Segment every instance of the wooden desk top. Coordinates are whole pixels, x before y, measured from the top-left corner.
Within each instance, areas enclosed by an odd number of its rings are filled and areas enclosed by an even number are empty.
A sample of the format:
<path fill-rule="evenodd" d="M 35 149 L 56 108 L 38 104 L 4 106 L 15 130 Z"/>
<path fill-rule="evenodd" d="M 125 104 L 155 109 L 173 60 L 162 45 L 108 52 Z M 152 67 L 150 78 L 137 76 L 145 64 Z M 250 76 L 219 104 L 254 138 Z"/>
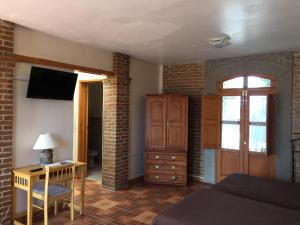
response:
<path fill-rule="evenodd" d="M 27 176 L 37 176 L 42 175 L 46 173 L 46 170 L 44 166 L 37 164 L 36 165 L 32 165 L 19 168 L 17 168 L 13 169 L 13 173 L 16 174 L 21 174 Z M 87 166 L 86 165 L 88 164 L 81 162 L 75 162 L 75 167 Z M 43 168 L 43 169 L 38 171 L 32 172 L 29 170 L 36 169 L 38 168 Z"/>

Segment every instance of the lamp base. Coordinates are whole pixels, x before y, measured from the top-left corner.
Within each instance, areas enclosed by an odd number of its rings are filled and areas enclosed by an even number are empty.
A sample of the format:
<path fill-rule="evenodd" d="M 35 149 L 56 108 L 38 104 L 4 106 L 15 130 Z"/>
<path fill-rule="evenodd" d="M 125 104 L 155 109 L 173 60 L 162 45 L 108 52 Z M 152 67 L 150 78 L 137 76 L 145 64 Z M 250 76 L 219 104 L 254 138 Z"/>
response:
<path fill-rule="evenodd" d="M 49 164 L 53 163 L 53 150 L 51 149 L 44 149 L 46 150 L 42 150 L 40 154 L 40 164 L 43 165 Z"/>

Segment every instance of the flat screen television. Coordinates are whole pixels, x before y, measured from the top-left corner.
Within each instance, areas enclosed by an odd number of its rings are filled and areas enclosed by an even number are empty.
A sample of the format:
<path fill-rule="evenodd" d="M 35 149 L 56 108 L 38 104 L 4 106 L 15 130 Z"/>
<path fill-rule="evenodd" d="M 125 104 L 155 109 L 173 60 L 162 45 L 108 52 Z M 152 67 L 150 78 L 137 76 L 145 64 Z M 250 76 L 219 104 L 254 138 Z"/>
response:
<path fill-rule="evenodd" d="M 30 76 L 28 88 L 27 93 L 27 98 L 53 99 L 58 100 L 73 100 L 74 93 L 78 75 L 74 73 L 67 72 L 49 69 L 32 66 Z"/>

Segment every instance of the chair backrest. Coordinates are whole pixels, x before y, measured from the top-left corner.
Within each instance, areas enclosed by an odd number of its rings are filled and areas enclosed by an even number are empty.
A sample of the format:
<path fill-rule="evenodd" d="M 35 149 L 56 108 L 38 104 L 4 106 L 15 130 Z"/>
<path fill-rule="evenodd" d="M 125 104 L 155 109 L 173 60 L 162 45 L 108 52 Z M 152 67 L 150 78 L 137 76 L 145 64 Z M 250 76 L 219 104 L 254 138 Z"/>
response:
<path fill-rule="evenodd" d="M 75 168 L 74 164 L 68 164 L 66 165 L 61 165 L 53 167 L 47 167 L 46 165 L 46 173 L 45 188 L 49 186 L 47 185 L 53 184 L 57 184 L 65 186 L 68 186 L 72 184 L 73 181 L 74 183 L 75 172 Z"/>

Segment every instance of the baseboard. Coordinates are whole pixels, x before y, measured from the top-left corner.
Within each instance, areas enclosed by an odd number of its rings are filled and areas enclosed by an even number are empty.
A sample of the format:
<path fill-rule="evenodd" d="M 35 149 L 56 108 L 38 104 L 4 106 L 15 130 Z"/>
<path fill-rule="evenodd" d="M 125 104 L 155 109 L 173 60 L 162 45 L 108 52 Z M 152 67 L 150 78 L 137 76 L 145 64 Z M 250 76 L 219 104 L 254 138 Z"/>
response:
<path fill-rule="evenodd" d="M 200 176 L 188 175 L 189 179 L 190 180 L 199 182 L 203 182 Z"/>
<path fill-rule="evenodd" d="M 123 186 L 113 187 L 107 186 L 104 184 L 100 185 L 103 186 L 101 187 L 107 190 L 111 191 L 115 192 L 113 191 L 118 191 L 126 189 L 129 187 L 128 183 L 126 184 L 121 185 Z"/>
<path fill-rule="evenodd" d="M 129 185 L 134 185 L 132 184 L 140 183 L 144 182 L 144 175 L 140 176 L 139 176 L 132 179 L 129 179 L 126 184 L 124 184 L 121 186 L 115 187 L 111 187 L 106 185 L 102 183 L 102 187 L 108 190 L 112 191 L 116 191 L 123 190 L 129 187 Z"/>

